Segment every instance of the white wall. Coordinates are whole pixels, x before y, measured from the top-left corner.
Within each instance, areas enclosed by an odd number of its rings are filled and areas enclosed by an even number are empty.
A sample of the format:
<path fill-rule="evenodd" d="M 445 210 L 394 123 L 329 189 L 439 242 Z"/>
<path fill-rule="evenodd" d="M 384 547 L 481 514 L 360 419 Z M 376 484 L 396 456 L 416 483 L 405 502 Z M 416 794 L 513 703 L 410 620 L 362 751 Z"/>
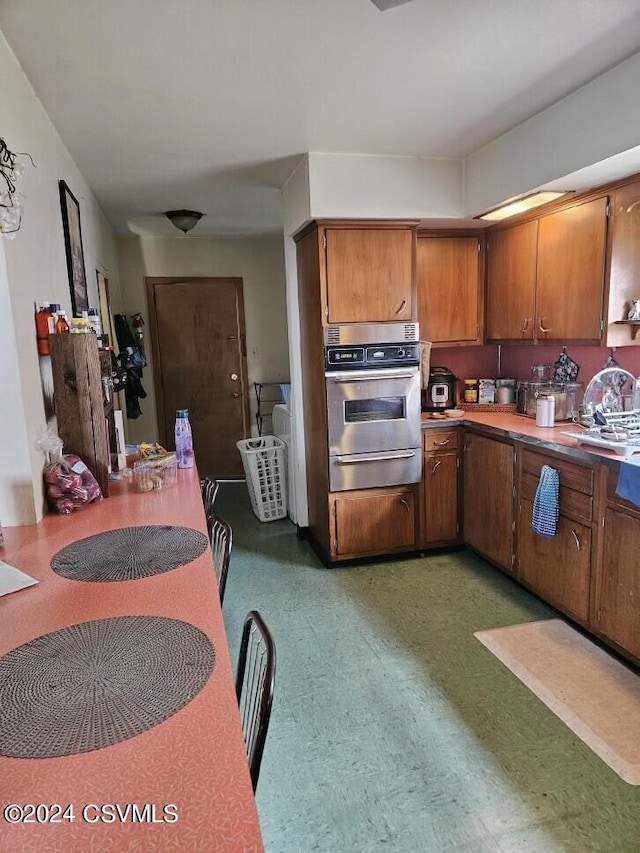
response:
<path fill-rule="evenodd" d="M 148 310 L 146 302 L 145 277 L 197 276 L 202 277 L 239 277 L 243 278 L 248 374 L 250 386 L 251 421 L 255 428 L 255 398 L 252 383 L 258 381 L 288 382 L 289 378 L 283 246 L 282 236 L 228 239 L 185 236 L 172 239 L 145 237 L 127 237 L 118 240 L 123 312 L 129 315 L 140 311 L 148 321 Z M 149 396 L 141 401 L 142 417 L 126 422 L 127 440 L 134 443 L 159 440 L 150 348 L 146 346 L 148 366 L 144 371 L 143 386 Z"/>
<path fill-rule="evenodd" d="M 25 176 L 19 187 L 24 197 L 22 227 L 13 241 L 4 240 L 6 279 L 0 286 L 6 306 L 5 328 L 11 316 L 15 343 L 8 333 L 2 335 L 2 361 L 15 366 L 11 378 L 7 377 L 4 363 L 0 388 L 2 420 L 9 417 L 23 420 L 26 429 L 24 441 L 13 440 L 13 466 L 22 480 L 29 474 L 30 483 L 22 484 L 20 500 L 16 503 L 15 476 L 4 468 L 0 469 L 0 520 L 7 525 L 33 523 L 42 517 L 42 456 L 34 444 L 45 421 L 34 324 L 34 302 L 59 302 L 70 313 L 70 298 L 59 197 L 58 180 L 64 179 L 79 201 L 86 270 L 90 303 L 97 304 L 96 268 L 100 269 L 110 280 L 114 309 L 118 310 L 118 275 L 116 250 L 112 230 L 1 33 L 0 36 L 0 79 L 2 83 L 2 121 L 0 132 L 11 151 L 30 153 L 35 163 L 35 169 L 26 161 Z M 13 387 L 16 375 L 20 388 Z"/>
<path fill-rule="evenodd" d="M 504 201 L 637 146 L 640 141 L 640 111 L 638 107 L 638 93 L 640 89 L 640 54 L 638 54 L 487 145 L 465 160 L 465 215 L 473 216 Z"/>

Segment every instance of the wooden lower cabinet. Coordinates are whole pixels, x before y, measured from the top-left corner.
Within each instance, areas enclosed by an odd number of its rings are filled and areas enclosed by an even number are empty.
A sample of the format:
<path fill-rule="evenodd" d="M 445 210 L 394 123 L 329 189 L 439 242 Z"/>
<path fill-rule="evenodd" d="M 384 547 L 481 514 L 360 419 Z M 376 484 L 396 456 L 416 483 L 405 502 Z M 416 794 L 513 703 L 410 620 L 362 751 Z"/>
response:
<path fill-rule="evenodd" d="M 414 486 L 401 486 L 382 489 L 371 489 L 333 493 L 329 495 L 331 532 L 330 539 L 332 561 L 415 549 L 417 544 L 416 531 L 416 490 Z"/>
<path fill-rule="evenodd" d="M 464 542 L 493 563 L 509 572 L 513 571 L 513 525 L 514 447 L 510 444 L 468 431 L 464 438 L 463 461 L 463 534 Z"/>
<path fill-rule="evenodd" d="M 519 509 L 517 578 L 551 604 L 581 622 L 587 622 L 589 613 L 589 596 L 591 573 L 591 528 L 563 515 L 559 516 L 556 535 L 551 538 L 540 536 L 532 530 L 533 504 L 531 500 L 521 499 Z"/>
<path fill-rule="evenodd" d="M 458 436 L 457 430 L 440 430 L 430 429 L 425 431 L 424 439 L 423 474 L 423 532 L 421 537 L 423 546 L 434 546 L 456 544 L 459 539 L 459 475 Z"/>

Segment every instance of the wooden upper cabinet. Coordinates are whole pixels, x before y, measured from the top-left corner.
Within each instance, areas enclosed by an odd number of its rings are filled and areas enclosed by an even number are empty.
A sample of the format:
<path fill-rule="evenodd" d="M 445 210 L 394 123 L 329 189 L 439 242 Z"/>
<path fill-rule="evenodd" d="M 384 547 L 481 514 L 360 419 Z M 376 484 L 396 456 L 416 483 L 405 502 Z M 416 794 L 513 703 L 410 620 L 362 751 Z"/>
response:
<path fill-rule="evenodd" d="M 533 340 L 535 336 L 534 324 L 538 228 L 537 219 L 513 227 L 491 233 L 487 242 L 487 281 L 485 326 L 487 340 Z"/>
<path fill-rule="evenodd" d="M 601 333 L 608 198 L 605 196 L 541 217 L 539 221 L 536 303 L 536 337 L 540 340 L 575 340 L 599 342 Z"/>
<path fill-rule="evenodd" d="M 422 237 L 417 240 L 417 287 L 418 317 L 421 338 L 435 343 L 442 342 L 452 343 L 463 342 L 467 344 L 481 342 L 482 301 L 481 290 L 481 258 L 479 238 L 474 236 Z"/>
<path fill-rule="evenodd" d="M 611 249 L 608 300 L 606 342 L 607 346 L 627 346 L 640 341 L 637 337 L 638 327 L 623 325 L 616 325 L 616 321 L 625 320 L 632 301 L 640 296 L 640 289 L 638 280 L 640 268 L 640 180 L 613 191 L 611 199 L 610 245 Z"/>
<path fill-rule="evenodd" d="M 324 229 L 326 274 L 326 308 L 323 322 L 334 323 L 394 321 L 408 321 L 414 319 L 415 241 L 415 231 L 409 228 L 328 228 Z"/>

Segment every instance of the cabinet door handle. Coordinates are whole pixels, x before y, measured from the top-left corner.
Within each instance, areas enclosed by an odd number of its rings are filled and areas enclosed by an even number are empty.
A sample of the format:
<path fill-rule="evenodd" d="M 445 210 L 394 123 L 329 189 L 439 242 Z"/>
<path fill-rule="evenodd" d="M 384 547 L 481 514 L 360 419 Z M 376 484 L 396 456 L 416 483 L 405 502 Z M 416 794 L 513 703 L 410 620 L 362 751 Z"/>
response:
<path fill-rule="evenodd" d="M 572 531 L 571 531 L 575 541 L 577 551 L 581 551 L 581 543 L 579 538 L 575 530 L 573 528 Z"/>
<path fill-rule="evenodd" d="M 524 317 L 523 321 L 523 325 L 521 329 L 521 335 L 524 335 L 526 332 L 531 318 Z"/>
<path fill-rule="evenodd" d="M 404 499 L 401 499 L 401 503 L 408 512 L 409 510 L 409 506 L 408 502 Z"/>
<path fill-rule="evenodd" d="M 404 310 L 407 304 L 407 300 L 403 299 L 401 303 L 399 308 L 396 310 L 395 314 L 396 316 L 402 313 Z"/>
<path fill-rule="evenodd" d="M 450 439 L 446 439 L 442 440 L 439 441 L 434 439 L 433 444 L 436 446 L 445 446 L 450 443 Z"/>
<path fill-rule="evenodd" d="M 545 334 L 550 332 L 550 328 L 544 328 L 542 322 L 542 318 L 539 318 L 539 329 L 542 333 L 546 333 Z"/>
<path fill-rule="evenodd" d="M 435 462 L 432 469 L 432 475 L 435 474 L 435 473 L 438 468 L 442 463 L 442 460 L 439 460 Z"/>

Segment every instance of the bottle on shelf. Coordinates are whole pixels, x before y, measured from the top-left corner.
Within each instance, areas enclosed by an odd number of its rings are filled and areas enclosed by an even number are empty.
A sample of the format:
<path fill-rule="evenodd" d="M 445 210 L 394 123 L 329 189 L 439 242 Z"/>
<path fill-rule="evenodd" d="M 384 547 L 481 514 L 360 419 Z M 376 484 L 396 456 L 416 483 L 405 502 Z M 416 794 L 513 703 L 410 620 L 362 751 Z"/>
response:
<path fill-rule="evenodd" d="M 191 468 L 194 464 L 193 446 L 192 433 L 187 409 L 176 410 L 175 433 L 175 443 L 178 468 Z"/>
<path fill-rule="evenodd" d="M 87 317 L 88 321 L 93 328 L 93 330 L 98 338 L 102 337 L 102 332 L 101 321 L 98 310 L 90 307 L 87 312 Z"/>
<path fill-rule="evenodd" d="M 50 354 L 49 337 L 51 327 L 51 323 L 53 316 L 51 312 L 49 303 L 45 302 L 39 308 L 35 316 L 38 355 L 46 355 Z"/>
<path fill-rule="evenodd" d="M 55 333 L 69 333 L 69 324 L 66 317 L 66 312 L 62 309 L 57 312 L 57 318 L 55 324 Z"/>

